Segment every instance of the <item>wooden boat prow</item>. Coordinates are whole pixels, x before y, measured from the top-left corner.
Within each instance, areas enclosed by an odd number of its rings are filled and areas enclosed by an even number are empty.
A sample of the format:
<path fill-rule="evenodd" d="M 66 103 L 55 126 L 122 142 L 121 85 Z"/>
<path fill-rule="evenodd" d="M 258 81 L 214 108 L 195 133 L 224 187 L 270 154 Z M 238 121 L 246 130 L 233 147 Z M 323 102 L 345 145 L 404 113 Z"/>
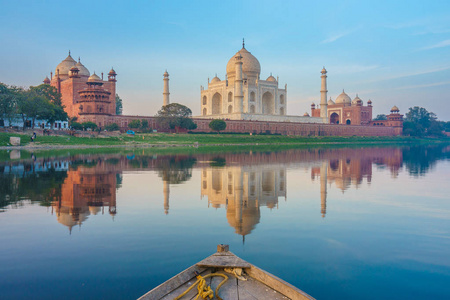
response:
<path fill-rule="evenodd" d="M 289 299 L 296 300 L 315 299 L 294 286 L 271 274 L 249 263 L 230 252 L 228 245 L 218 245 L 218 250 L 217 252 L 185 270 L 158 286 L 139 298 L 139 300 L 167 300 L 175 298 L 183 293 L 197 281 L 196 274 L 204 276 L 210 273 L 219 273 L 227 275 L 229 279 L 219 290 L 220 297 L 224 300 L 240 300 Z M 245 280 L 239 279 L 239 276 L 225 272 L 224 268 L 242 268 L 245 272 Z M 219 276 L 206 279 L 213 290 L 215 290 L 222 280 Z M 181 298 L 182 300 L 186 299 L 195 299 L 198 290 L 194 287 L 190 292 Z"/>

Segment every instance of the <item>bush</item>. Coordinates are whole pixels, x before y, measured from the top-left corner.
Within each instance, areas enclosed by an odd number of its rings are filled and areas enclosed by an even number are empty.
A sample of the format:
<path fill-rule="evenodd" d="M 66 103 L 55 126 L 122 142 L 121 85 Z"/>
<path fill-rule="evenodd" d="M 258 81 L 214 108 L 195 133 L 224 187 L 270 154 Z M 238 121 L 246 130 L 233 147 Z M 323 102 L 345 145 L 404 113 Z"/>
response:
<path fill-rule="evenodd" d="M 106 126 L 105 127 L 106 130 L 109 131 L 116 131 L 120 130 L 120 127 L 117 125 L 119 124 L 113 123 L 111 124 L 110 124 Z"/>
<path fill-rule="evenodd" d="M 132 120 L 132 121 L 128 123 L 128 127 L 134 129 L 136 129 L 141 127 L 141 121 L 139 120 Z"/>
<path fill-rule="evenodd" d="M 97 129 L 97 124 L 93 122 L 88 121 L 90 122 L 85 122 L 81 123 L 82 126 L 84 130 L 90 129 L 93 130 Z"/>
<path fill-rule="evenodd" d="M 218 132 L 218 133 L 223 130 L 225 130 L 227 125 L 225 121 L 218 119 L 214 120 L 212 120 L 209 124 L 209 128 L 211 128 L 213 130 Z"/>
<path fill-rule="evenodd" d="M 83 125 L 77 122 L 73 121 L 71 124 L 71 128 L 75 130 L 83 130 Z"/>

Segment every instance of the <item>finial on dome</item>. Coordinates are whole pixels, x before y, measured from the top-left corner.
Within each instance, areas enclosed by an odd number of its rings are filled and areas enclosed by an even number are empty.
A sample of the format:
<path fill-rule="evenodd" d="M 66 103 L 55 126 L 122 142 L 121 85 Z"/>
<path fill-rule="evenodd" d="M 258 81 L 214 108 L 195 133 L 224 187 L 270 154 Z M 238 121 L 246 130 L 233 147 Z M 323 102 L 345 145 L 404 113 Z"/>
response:
<path fill-rule="evenodd" d="M 71 55 L 71 51 L 69 49 L 69 57 Z"/>
<path fill-rule="evenodd" d="M 78 59 L 78 63 L 80 63 L 80 56 Z"/>
<path fill-rule="evenodd" d="M 245 48 L 245 42 L 243 37 L 243 44 L 242 42 L 243 48 Z"/>

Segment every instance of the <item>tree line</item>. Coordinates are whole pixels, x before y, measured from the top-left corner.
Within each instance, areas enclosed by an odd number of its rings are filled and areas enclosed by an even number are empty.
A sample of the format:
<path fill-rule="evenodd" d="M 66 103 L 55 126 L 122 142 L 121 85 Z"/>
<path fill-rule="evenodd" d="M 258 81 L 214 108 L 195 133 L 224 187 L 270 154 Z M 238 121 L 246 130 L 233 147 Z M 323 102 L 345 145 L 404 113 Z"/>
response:
<path fill-rule="evenodd" d="M 27 121 L 31 121 L 31 127 L 34 128 L 36 120 L 46 120 L 47 124 L 53 125 L 57 121 L 63 121 L 67 120 L 68 116 L 64 109 L 61 99 L 61 94 L 57 92 L 56 88 L 46 84 L 42 84 L 35 87 L 32 86 L 28 89 L 21 87 L 9 86 L 0 82 L 0 119 L 5 125 L 5 121 L 8 121 L 9 125 L 19 120 L 23 122 L 23 128 L 25 128 Z"/>

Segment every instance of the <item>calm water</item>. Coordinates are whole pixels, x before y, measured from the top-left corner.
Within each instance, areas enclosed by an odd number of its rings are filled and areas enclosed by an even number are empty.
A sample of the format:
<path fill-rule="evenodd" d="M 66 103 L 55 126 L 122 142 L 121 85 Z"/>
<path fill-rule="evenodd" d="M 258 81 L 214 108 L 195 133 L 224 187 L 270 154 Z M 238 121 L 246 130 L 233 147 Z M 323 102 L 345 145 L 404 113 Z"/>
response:
<path fill-rule="evenodd" d="M 289 150 L 285 151 L 174 155 L 154 154 L 141 150 L 112 154 L 80 154 L 49 158 L 44 155 L 14 152 L 1 154 L 6 158 L 0 165 L 0 299 L 86 299 L 91 298 L 134 299 L 191 265 L 214 252 L 218 243 L 227 243 L 235 254 L 297 286 L 318 299 L 450 299 L 450 146 L 434 146 L 429 147 Z"/>

